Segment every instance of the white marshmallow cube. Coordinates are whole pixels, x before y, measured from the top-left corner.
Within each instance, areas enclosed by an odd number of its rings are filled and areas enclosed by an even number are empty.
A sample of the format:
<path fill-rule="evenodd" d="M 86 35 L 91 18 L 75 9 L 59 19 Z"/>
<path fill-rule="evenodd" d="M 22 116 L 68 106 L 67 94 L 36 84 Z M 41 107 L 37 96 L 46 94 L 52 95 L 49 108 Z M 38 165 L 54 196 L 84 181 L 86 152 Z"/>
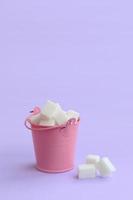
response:
<path fill-rule="evenodd" d="M 113 171 L 114 173 L 116 170 L 116 169 L 109 159 L 108 157 L 103 157 L 99 162 L 97 165 L 97 167 L 101 176 L 106 177 L 107 176 L 111 176 Z"/>
<path fill-rule="evenodd" d="M 44 107 L 44 108 L 41 109 L 41 112 L 44 116 L 45 114 L 48 118 L 52 118 L 55 112 L 56 112 L 61 109 L 59 104 L 53 102 L 49 100 L 48 100 Z"/>
<path fill-rule="evenodd" d="M 70 110 L 66 112 L 68 119 L 68 120 L 74 118 L 75 118 L 77 121 L 79 117 L 79 113 L 72 110 Z"/>
<path fill-rule="evenodd" d="M 68 120 L 68 118 L 65 112 L 66 111 L 64 111 L 60 109 L 61 110 L 59 110 L 55 112 L 53 117 L 55 120 L 56 124 L 61 125 L 61 124 L 65 124 Z"/>
<path fill-rule="evenodd" d="M 89 164 L 93 164 L 97 165 L 97 164 L 100 160 L 100 156 L 98 155 L 92 154 L 88 154 L 90 155 L 87 155 L 86 159 L 86 163 Z"/>
<path fill-rule="evenodd" d="M 52 101 L 48 100 L 45 105 L 41 110 L 39 114 L 35 116 L 31 117 L 31 123 L 35 124 L 39 124 L 43 126 L 54 126 L 55 124 L 60 125 L 64 124 L 70 119 L 75 118 L 77 121 L 79 117 L 79 113 L 76 112 L 72 110 L 70 110 L 67 112 L 64 111 L 59 104 Z"/>
<path fill-rule="evenodd" d="M 96 176 L 96 168 L 94 164 L 82 164 L 78 166 L 78 178 L 80 179 L 95 178 Z"/>
<path fill-rule="evenodd" d="M 55 124 L 55 120 L 53 119 L 50 119 L 46 120 L 40 120 L 39 125 L 44 126 L 54 126 Z"/>
<path fill-rule="evenodd" d="M 39 124 L 41 117 L 40 113 L 35 115 L 32 115 L 30 118 L 31 123 L 36 125 Z"/>

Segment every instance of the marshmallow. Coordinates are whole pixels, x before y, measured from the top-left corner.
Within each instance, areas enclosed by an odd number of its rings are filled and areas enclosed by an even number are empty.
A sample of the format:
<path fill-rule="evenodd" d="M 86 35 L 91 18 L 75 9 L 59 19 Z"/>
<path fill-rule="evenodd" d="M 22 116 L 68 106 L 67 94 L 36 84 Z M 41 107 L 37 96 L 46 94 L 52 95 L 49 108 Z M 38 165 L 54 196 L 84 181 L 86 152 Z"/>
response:
<path fill-rule="evenodd" d="M 31 123 L 36 125 L 39 124 L 41 117 L 40 113 L 35 115 L 32 115 L 30 118 Z"/>
<path fill-rule="evenodd" d="M 60 105 L 49 100 L 48 100 L 45 106 L 43 106 L 45 107 L 41 109 L 41 112 L 44 116 L 45 114 L 48 118 L 52 118 L 55 112 L 56 112 L 61 109 Z"/>
<path fill-rule="evenodd" d="M 94 164 L 82 164 L 78 166 L 78 178 L 80 179 L 95 178 L 96 176 L 96 168 Z"/>
<path fill-rule="evenodd" d="M 40 123 L 40 125 L 45 126 L 54 126 L 55 124 L 59 125 L 64 124 L 70 119 L 75 118 L 77 121 L 79 117 L 79 113 L 76 112 L 72 110 L 69 110 L 67 113 L 61 109 L 61 106 L 57 103 L 53 102 L 49 100 L 48 100 L 45 105 L 40 111 L 39 119 L 35 117 L 35 120 L 33 116 L 33 123 L 38 124 Z"/>
<path fill-rule="evenodd" d="M 66 114 L 63 110 L 59 110 L 55 112 L 53 118 L 55 119 L 56 123 L 56 124 L 60 125 L 66 123 L 68 120 L 68 118 Z"/>
<path fill-rule="evenodd" d="M 74 118 L 75 118 L 77 121 L 79 117 L 79 113 L 72 110 L 70 110 L 66 112 L 68 119 L 68 120 Z"/>
<path fill-rule="evenodd" d="M 98 155 L 91 154 L 87 156 L 86 159 L 86 163 L 90 164 L 94 164 L 97 165 L 97 164 L 100 160 L 100 156 Z"/>
<path fill-rule="evenodd" d="M 54 126 L 55 124 L 55 120 L 54 119 L 51 119 L 47 120 L 40 120 L 39 125 L 44 126 Z"/>
<path fill-rule="evenodd" d="M 103 157 L 99 162 L 97 165 L 97 167 L 99 171 L 100 175 L 104 177 L 109 176 L 113 173 L 111 172 L 115 172 L 116 170 L 116 169 L 109 159 L 108 157 Z"/>

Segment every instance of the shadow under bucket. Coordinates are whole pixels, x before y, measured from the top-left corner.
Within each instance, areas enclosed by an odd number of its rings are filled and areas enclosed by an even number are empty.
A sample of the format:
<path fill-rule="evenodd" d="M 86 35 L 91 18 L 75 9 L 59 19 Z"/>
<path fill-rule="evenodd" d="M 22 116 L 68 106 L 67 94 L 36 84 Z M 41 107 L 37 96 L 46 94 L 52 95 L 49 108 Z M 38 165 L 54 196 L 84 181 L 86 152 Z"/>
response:
<path fill-rule="evenodd" d="M 74 167 L 75 147 L 76 147 L 77 133 L 80 120 L 80 119 L 77 121 L 74 119 L 69 120 L 66 124 L 59 126 L 47 127 L 36 125 L 31 124 L 31 123 L 28 117 L 25 122 L 25 126 L 32 131 L 32 135 L 37 165 L 36 164 L 37 169 L 42 170 L 40 171 L 55 173 L 60 172 L 64 172 L 70 170 Z"/>

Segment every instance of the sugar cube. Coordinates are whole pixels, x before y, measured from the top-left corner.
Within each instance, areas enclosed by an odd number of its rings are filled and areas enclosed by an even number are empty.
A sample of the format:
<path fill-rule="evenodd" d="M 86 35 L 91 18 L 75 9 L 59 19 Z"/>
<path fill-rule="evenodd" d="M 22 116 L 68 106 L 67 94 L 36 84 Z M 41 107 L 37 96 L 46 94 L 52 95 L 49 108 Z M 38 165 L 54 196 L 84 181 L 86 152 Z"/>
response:
<path fill-rule="evenodd" d="M 94 164 L 82 164 L 78 166 L 78 178 L 80 179 L 95 178 L 96 176 L 96 168 Z"/>
<path fill-rule="evenodd" d="M 97 167 L 99 171 L 100 175 L 104 177 L 109 176 L 113 173 L 111 172 L 115 172 L 116 170 L 116 169 L 109 159 L 108 157 L 103 157 L 99 162 L 97 165 Z"/>
<path fill-rule="evenodd" d="M 44 107 L 44 108 L 41 109 L 41 113 L 44 115 L 45 115 L 50 118 L 53 117 L 53 116 L 56 111 L 61 109 L 59 104 L 53 102 L 49 100 L 48 100 Z"/>
<path fill-rule="evenodd" d="M 95 164 L 96 165 L 100 160 L 100 156 L 99 155 L 91 154 L 89 155 L 87 155 L 86 159 L 86 163 L 91 164 Z"/>
<path fill-rule="evenodd" d="M 75 118 L 77 121 L 79 117 L 79 113 L 72 110 L 70 110 L 66 112 L 68 119 L 68 120 L 74 118 Z"/>
<path fill-rule="evenodd" d="M 68 118 L 65 112 L 66 111 L 64 111 L 60 109 L 61 110 L 56 111 L 54 114 L 53 118 L 55 119 L 56 123 L 56 124 L 60 125 L 66 123 L 68 120 Z"/>

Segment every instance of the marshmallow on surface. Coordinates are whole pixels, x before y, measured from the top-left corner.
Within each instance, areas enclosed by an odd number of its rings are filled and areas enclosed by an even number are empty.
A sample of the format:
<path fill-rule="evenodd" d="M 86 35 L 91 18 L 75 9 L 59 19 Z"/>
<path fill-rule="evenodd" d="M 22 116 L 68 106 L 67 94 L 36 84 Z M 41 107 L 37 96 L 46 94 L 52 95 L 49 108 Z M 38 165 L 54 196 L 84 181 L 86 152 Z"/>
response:
<path fill-rule="evenodd" d="M 101 176 L 106 177 L 107 176 L 111 176 L 114 171 L 115 173 L 116 169 L 112 163 L 109 159 L 108 157 L 105 157 L 101 158 L 101 159 L 97 165 L 97 167 Z"/>
<path fill-rule="evenodd" d="M 92 154 L 88 154 L 90 155 L 87 155 L 86 159 L 86 163 L 91 164 L 95 164 L 96 165 L 100 160 L 100 156 L 98 155 Z"/>
<path fill-rule="evenodd" d="M 82 164 L 78 166 L 78 178 L 80 179 L 95 178 L 96 176 L 96 168 L 94 164 Z"/>

